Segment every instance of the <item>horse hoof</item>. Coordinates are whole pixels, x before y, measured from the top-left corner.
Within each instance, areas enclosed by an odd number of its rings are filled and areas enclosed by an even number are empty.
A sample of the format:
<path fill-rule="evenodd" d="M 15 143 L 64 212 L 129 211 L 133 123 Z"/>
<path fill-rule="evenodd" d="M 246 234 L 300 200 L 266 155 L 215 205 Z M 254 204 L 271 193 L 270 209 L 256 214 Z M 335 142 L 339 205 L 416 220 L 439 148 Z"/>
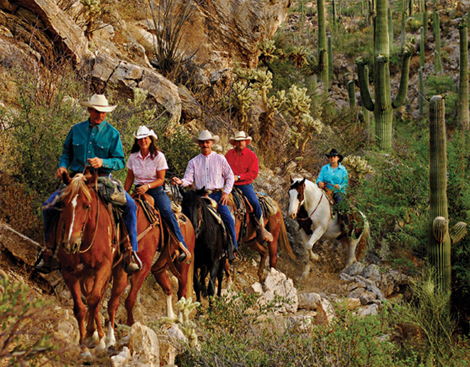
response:
<path fill-rule="evenodd" d="M 106 353 L 107 347 L 105 342 L 105 338 L 103 336 L 100 341 L 98 345 L 95 347 L 94 352 L 97 355 L 103 355 Z"/>
<path fill-rule="evenodd" d="M 80 354 L 80 359 L 84 362 L 90 362 L 94 359 L 93 358 L 91 353 L 87 347 L 82 347 L 82 351 Z"/>

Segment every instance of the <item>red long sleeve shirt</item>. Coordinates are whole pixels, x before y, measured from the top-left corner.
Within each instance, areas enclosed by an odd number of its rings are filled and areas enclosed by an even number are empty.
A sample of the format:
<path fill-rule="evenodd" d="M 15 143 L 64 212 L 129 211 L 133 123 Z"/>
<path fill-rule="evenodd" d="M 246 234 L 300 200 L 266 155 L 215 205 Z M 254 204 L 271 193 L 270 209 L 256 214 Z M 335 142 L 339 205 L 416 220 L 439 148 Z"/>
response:
<path fill-rule="evenodd" d="M 241 185 L 251 184 L 258 175 L 259 170 L 258 159 L 255 153 L 247 148 L 243 149 L 240 155 L 237 155 L 236 149 L 234 148 L 227 152 L 225 157 L 227 160 L 235 176 L 240 175 L 240 180 L 236 181 L 235 184 L 236 186 Z"/>

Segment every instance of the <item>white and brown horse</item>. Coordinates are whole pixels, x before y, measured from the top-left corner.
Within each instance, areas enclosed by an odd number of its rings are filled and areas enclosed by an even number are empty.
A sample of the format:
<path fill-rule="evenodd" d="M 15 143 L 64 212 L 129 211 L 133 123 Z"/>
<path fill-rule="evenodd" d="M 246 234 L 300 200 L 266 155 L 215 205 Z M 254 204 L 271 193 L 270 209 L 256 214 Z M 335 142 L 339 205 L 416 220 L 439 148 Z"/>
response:
<path fill-rule="evenodd" d="M 343 245 L 347 251 L 346 266 L 347 267 L 364 257 L 369 235 L 369 224 L 365 217 L 361 212 L 357 211 L 357 215 L 351 226 L 354 225 L 348 233 L 342 231 L 341 222 L 338 216 L 334 211 L 325 192 L 319 188 L 316 184 L 304 178 L 291 180 L 291 184 L 289 190 L 289 202 L 288 215 L 299 223 L 302 240 L 312 262 L 318 260 L 318 255 L 312 251 L 313 246 L 321 239 L 327 239 L 331 240 L 338 239 Z M 310 263 L 304 272 L 304 276 L 310 271 Z"/>

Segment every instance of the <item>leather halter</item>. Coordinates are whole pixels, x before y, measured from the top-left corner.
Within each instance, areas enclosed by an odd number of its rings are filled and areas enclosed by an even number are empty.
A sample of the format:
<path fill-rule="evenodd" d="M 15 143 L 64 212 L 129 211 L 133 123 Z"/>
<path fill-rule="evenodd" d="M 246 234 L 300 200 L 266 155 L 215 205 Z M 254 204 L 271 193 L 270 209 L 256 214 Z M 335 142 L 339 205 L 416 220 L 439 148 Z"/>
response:
<path fill-rule="evenodd" d="M 296 220 L 298 221 L 302 221 L 310 219 L 310 218 L 318 208 L 322 200 L 325 195 L 323 191 L 321 191 L 321 195 L 322 194 L 316 206 L 310 214 L 305 218 L 300 218 L 297 216 L 296 215 Z M 297 210 L 297 214 L 298 214 L 303 204 L 302 203 L 303 199 L 301 200 L 299 200 L 299 205 Z M 296 187 L 295 189 L 297 191 L 298 191 Z M 301 195 L 304 196 L 304 194 Z"/>
<path fill-rule="evenodd" d="M 98 226 L 99 216 L 99 209 L 100 205 L 99 201 L 100 199 L 98 198 L 97 206 L 97 210 L 96 221 L 93 235 L 92 240 L 88 248 L 82 251 L 79 251 L 80 254 L 84 253 L 90 250 L 94 243 L 96 236 Z M 87 209 L 86 219 L 82 228 L 80 238 L 82 238 L 84 229 L 88 221 L 88 217 L 90 212 L 91 204 Z"/>

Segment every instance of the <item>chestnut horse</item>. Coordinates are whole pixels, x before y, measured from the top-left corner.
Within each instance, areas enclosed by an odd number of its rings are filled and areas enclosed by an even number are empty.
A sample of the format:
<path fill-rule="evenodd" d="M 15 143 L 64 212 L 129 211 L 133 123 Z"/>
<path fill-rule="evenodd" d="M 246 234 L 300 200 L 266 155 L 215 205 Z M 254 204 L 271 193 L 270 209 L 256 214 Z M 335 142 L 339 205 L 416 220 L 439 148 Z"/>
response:
<path fill-rule="evenodd" d="M 72 180 L 65 172 L 63 179 L 67 186 L 61 197 L 63 205 L 56 231 L 56 240 L 59 244 L 58 255 L 64 279 L 72 294 L 74 305 L 74 314 L 78 322 L 80 335 L 79 343 L 85 355 L 90 354 L 86 346 L 95 346 L 99 342 L 97 349 L 104 349 L 115 344 L 114 322 L 120 296 L 127 285 L 127 275 L 123 270 L 113 218 L 108 209 L 96 193 L 97 177 L 96 171 L 91 178 L 79 173 Z M 178 297 L 185 296 L 187 284 L 192 291 L 192 271 L 187 263 L 172 265 L 176 256 L 173 241 L 164 241 L 160 225 L 151 225 L 138 204 L 139 256 L 142 262 L 142 270 L 132 275 L 131 290 L 126 300 L 129 326 L 134 322 L 132 311 L 139 290 L 146 276 L 152 271 L 157 281 L 167 295 L 167 315 L 173 316 L 171 300 L 171 283 L 165 271 L 169 266 L 179 281 Z M 99 316 L 100 305 L 108 283 L 114 277 L 111 298 L 108 303 L 109 328 L 106 343 Z M 194 252 L 194 230 L 187 220 L 182 229 L 189 251 Z M 157 252 L 159 243 L 163 243 L 161 253 Z M 86 301 L 87 310 L 82 300 L 82 293 Z"/>
<path fill-rule="evenodd" d="M 71 180 L 66 172 L 63 176 L 64 182 L 67 186 L 61 197 L 63 206 L 57 226 L 56 239 L 58 246 L 58 255 L 64 280 L 71 292 L 74 304 L 73 311 L 78 323 L 80 336 L 79 343 L 85 355 L 89 355 L 88 346 L 95 346 L 99 343 L 97 348 L 105 350 L 104 333 L 100 320 L 100 305 L 112 272 L 112 268 L 119 256 L 118 245 L 114 239 L 113 221 L 106 207 L 93 188 L 97 183 L 97 176 L 96 172 L 91 178 L 82 174 L 78 174 Z M 108 340 L 112 340 L 114 335 L 111 330 L 108 334 Z M 87 309 L 82 299 L 82 294 L 88 307 Z M 109 314 L 110 319 L 114 319 L 114 314 Z"/>
<path fill-rule="evenodd" d="M 131 288 L 124 305 L 127 311 L 127 325 L 134 325 L 133 309 L 140 289 L 147 275 L 151 272 L 166 295 L 167 317 L 174 318 L 172 303 L 172 285 L 166 271 L 169 268 L 178 279 L 178 299 L 192 294 L 193 288 L 193 274 L 194 262 L 190 260 L 180 263 L 176 260 L 178 247 L 176 238 L 169 234 L 167 230 L 163 231 L 161 225 L 152 226 L 143 209 L 140 200 L 136 200 L 137 208 L 137 228 L 139 243 L 138 255 L 142 263 L 142 269 L 131 276 Z M 111 298 L 108 304 L 108 312 L 114 316 L 119 305 L 119 297 L 128 284 L 128 279 L 121 265 L 113 268 L 113 289 Z M 182 214 L 178 222 L 189 251 L 194 257 L 195 238 L 193 226 L 187 217 Z M 145 194 L 143 199 L 153 203 L 153 198 Z M 114 319 L 110 319 L 110 325 L 114 325 Z"/>
<path fill-rule="evenodd" d="M 235 230 L 237 234 L 238 242 L 246 244 L 260 254 L 260 261 L 257 274 L 261 283 L 263 282 L 263 272 L 268 253 L 269 251 L 269 262 L 270 268 L 276 268 L 278 256 L 277 255 L 277 249 L 278 241 L 280 242 L 282 250 L 293 259 L 295 258 L 287 236 L 287 232 L 282 213 L 278 203 L 273 200 L 277 208 L 276 214 L 269 216 L 264 212 L 264 220 L 265 228 L 273 235 L 273 241 L 266 241 L 267 245 L 267 249 L 264 245 L 264 242 L 257 239 L 256 229 L 254 219 L 250 217 L 248 219 L 244 236 L 240 238 L 243 218 L 239 215 L 235 215 Z M 233 209 L 235 204 L 231 204 Z"/>

